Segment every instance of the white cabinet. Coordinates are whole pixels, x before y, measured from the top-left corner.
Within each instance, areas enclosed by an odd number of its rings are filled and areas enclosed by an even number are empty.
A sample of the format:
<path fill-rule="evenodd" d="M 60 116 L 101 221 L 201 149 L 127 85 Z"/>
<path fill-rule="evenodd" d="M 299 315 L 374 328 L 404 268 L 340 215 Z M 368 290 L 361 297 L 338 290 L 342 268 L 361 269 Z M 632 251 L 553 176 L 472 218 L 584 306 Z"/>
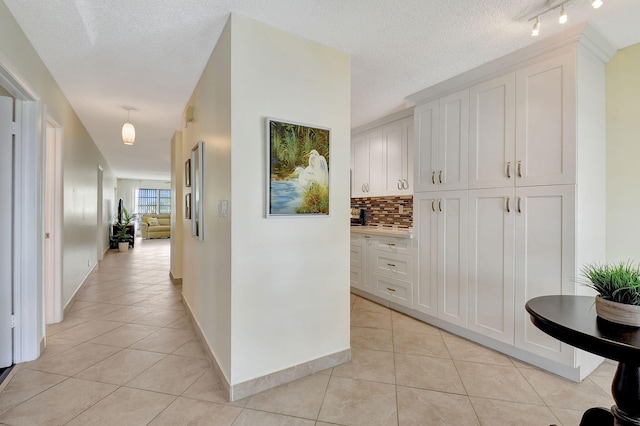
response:
<path fill-rule="evenodd" d="M 381 129 L 370 131 L 363 135 L 354 136 L 352 143 L 352 197 L 358 197 L 374 195 L 379 195 L 382 191 L 383 184 L 381 171 L 384 163 L 384 149 L 383 138 Z"/>
<path fill-rule="evenodd" d="M 383 127 L 382 131 L 384 144 L 384 153 L 385 163 L 381 171 L 383 174 L 383 186 L 382 195 L 399 195 L 412 194 L 413 190 L 413 140 L 414 136 L 413 123 L 413 117 L 395 122 Z"/>
<path fill-rule="evenodd" d="M 412 239 L 404 237 L 385 236 L 351 233 L 351 287 L 358 289 L 409 308 L 413 307 L 413 272 L 414 274 Z"/>
<path fill-rule="evenodd" d="M 436 316 L 443 320 L 463 327 L 467 326 L 468 301 L 467 263 L 468 259 L 468 191 L 443 191 L 431 193 L 422 193 L 414 195 L 414 227 L 418 240 L 418 253 L 416 257 L 419 265 L 419 282 L 414 287 L 414 308 L 419 311 Z"/>
<path fill-rule="evenodd" d="M 529 299 L 539 296 L 553 294 L 575 294 L 576 263 L 575 232 L 577 220 L 575 206 L 575 185 L 556 185 L 558 186 L 516 188 L 516 205 L 515 290 L 515 346 L 531 352 L 572 366 L 574 362 L 574 352 L 573 348 L 547 335 L 538 329 L 531 323 L 528 313 L 522 308 Z"/>
<path fill-rule="evenodd" d="M 411 195 L 413 191 L 413 163 L 412 159 L 413 153 L 413 117 L 407 117 L 353 136 L 352 141 L 352 197 L 380 196 L 393 195 Z"/>
<path fill-rule="evenodd" d="M 571 55 L 561 55 L 474 86 L 470 90 L 469 163 L 469 188 L 489 188 L 514 186 L 531 186 L 576 183 L 576 154 L 575 69 L 574 60 Z"/>
<path fill-rule="evenodd" d="M 415 150 L 415 192 L 443 190 L 453 190 L 466 189 L 468 185 L 468 140 L 469 118 L 469 90 L 465 89 L 432 102 L 417 106 L 414 110 L 415 128 L 417 139 Z"/>
<path fill-rule="evenodd" d="M 369 263 L 368 256 L 371 244 L 371 236 L 351 233 L 350 256 L 350 285 L 355 288 L 372 293 L 373 293 L 373 288 L 368 276 Z"/>

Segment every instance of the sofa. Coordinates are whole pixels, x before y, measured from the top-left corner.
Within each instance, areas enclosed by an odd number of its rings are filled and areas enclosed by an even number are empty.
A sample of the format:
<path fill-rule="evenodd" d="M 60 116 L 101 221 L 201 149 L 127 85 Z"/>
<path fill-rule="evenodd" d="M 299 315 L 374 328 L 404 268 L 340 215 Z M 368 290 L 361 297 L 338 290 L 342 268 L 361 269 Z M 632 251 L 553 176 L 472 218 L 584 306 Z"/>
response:
<path fill-rule="evenodd" d="M 141 217 L 141 222 L 140 226 L 141 236 L 144 239 L 169 238 L 171 235 L 170 214 L 146 214 Z"/>

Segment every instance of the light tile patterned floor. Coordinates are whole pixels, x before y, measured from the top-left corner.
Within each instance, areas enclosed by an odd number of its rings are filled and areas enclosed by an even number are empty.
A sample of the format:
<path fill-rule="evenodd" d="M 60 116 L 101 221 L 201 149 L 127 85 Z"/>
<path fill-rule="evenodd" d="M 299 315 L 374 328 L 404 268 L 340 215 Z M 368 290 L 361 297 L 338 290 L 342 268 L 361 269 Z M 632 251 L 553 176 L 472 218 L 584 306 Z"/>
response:
<path fill-rule="evenodd" d="M 137 241 L 135 248 L 127 253 L 110 252 L 82 290 L 64 322 L 47 327 L 47 349 L 40 359 L 17 367 L 0 395 L 0 425 L 231 425 L 235 426 L 418 425 L 516 425 L 520 426 L 577 425 L 584 410 L 593 406 L 610 406 L 612 402 L 609 389 L 616 365 L 607 361 L 590 377 L 578 384 L 560 378 L 353 295 L 351 299 L 353 362 L 299 380 L 234 403 L 228 403 L 184 312 L 179 287 L 173 286 L 168 276 L 169 240 Z"/>

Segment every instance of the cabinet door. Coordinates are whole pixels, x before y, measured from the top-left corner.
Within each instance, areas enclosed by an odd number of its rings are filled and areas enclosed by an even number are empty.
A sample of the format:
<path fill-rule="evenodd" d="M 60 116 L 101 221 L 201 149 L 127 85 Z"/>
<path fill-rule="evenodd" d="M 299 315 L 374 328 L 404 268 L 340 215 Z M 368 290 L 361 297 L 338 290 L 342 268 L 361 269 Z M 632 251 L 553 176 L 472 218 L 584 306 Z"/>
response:
<path fill-rule="evenodd" d="M 513 188 L 471 190 L 469 194 L 469 329 L 497 340 L 513 345 L 514 341 L 514 262 L 515 228 L 515 200 Z"/>
<path fill-rule="evenodd" d="M 469 188 L 486 188 L 513 187 L 515 175 L 515 74 L 511 73 L 477 85 L 470 89 L 469 157 Z"/>
<path fill-rule="evenodd" d="M 403 132 L 403 177 L 405 180 L 404 193 L 409 195 L 413 193 L 413 180 L 414 162 L 413 158 L 414 148 L 414 121 L 413 116 L 402 120 Z"/>
<path fill-rule="evenodd" d="M 417 241 L 417 250 L 414 250 L 414 267 L 416 272 L 414 280 L 414 292 L 413 305 L 416 310 L 437 317 L 437 305 L 437 243 L 438 235 L 437 228 L 438 224 L 436 211 L 437 193 L 420 193 L 414 195 L 414 231 Z"/>
<path fill-rule="evenodd" d="M 469 120 L 469 90 L 467 89 L 440 99 L 438 150 L 438 159 L 435 179 L 438 183 L 439 190 L 455 190 L 468 188 L 468 142 Z"/>
<path fill-rule="evenodd" d="M 383 174 L 383 195 L 398 195 L 403 193 L 403 182 L 406 165 L 406 148 L 403 147 L 405 141 L 403 139 L 403 130 L 401 122 L 396 122 L 386 126 L 382 130 L 384 145 L 385 161 L 384 170 L 379 171 Z"/>
<path fill-rule="evenodd" d="M 364 135 L 357 135 L 352 140 L 352 197 L 361 197 L 366 196 L 366 186 L 369 182 L 369 151 L 366 136 Z"/>
<path fill-rule="evenodd" d="M 573 351 L 571 347 L 551 337 L 539 330 L 532 324 L 524 306 L 529 299 L 539 296 L 557 294 L 575 294 L 575 188 L 571 185 L 560 185 L 547 187 L 516 188 L 516 256 L 515 260 L 516 272 L 515 309 L 515 345 L 544 357 L 573 366 Z"/>
<path fill-rule="evenodd" d="M 438 188 L 436 180 L 436 172 L 438 161 L 438 141 L 439 105 L 439 101 L 434 101 L 427 104 L 416 106 L 414 110 L 414 130 L 415 134 L 414 157 L 414 192 L 434 191 Z"/>
<path fill-rule="evenodd" d="M 383 188 L 384 176 L 383 172 L 384 168 L 384 147 L 382 131 L 383 130 L 380 129 L 367 133 L 367 141 L 369 153 L 369 182 L 367 188 L 367 196 L 379 196 L 383 194 Z"/>
<path fill-rule="evenodd" d="M 438 220 L 438 243 L 437 252 L 438 264 L 437 268 L 438 274 L 438 314 L 439 318 L 463 327 L 467 327 L 468 299 L 468 281 L 467 277 L 468 255 L 468 191 L 445 191 L 438 193 L 438 199 L 436 205 Z"/>
<path fill-rule="evenodd" d="M 576 118 L 575 59 L 573 55 L 563 55 L 528 67 L 516 72 L 516 185 L 523 186 L 558 184 L 570 184 L 576 182 Z"/>

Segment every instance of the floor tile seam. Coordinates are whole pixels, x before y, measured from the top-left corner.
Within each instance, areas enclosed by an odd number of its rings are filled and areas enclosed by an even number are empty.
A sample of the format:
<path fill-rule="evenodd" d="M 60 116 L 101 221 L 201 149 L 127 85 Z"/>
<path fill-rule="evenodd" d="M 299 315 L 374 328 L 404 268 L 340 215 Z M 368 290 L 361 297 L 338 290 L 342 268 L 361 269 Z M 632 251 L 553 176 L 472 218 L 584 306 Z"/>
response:
<path fill-rule="evenodd" d="M 65 425 L 70 423 L 78 417 L 84 413 L 89 410 L 103 400 L 111 395 L 115 392 L 120 388 L 120 386 L 114 385 L 111 386 L 117 386 L 116 389 L 115 389 L 108 394 L 96 401 L 84 410 L 63 424 Z M 78 379 L 81 380 L 87 380 L 85 379 Z"/>
<path fill-rule="evenodd" d="M 519 404 L 534 407 L 545 407 L 552 415 L 559 424 L 561 424 L 560 420 L 550 407 L 546 405 L 533 404 L 519 401 L 507 401 L 499 399 L 479 396 L 468 396 L 474 410 L 475 412 L 475 406 L 473 403 L 473 399 L 485 400 L 490 401 L 505 402 L 515 404 Z M 476 411 L 476 415 L 480 420 L 480 418 Z M 555 408 L 560 408 L 559 406 Z"/>
<path fill-rule="evenodd" d="M 58 376 L 64 377 L 64 379 L 57 383 L 55 383 L 39 392 L 26 399 L 22 401 L 17 404 L 13 405 L 0 414 L 1 416 L 16 407 L 30 400 L 52 388 L 66 381 L 73 376 L 68 376 L 60 374 L 44 372 L 39 370 L 30 370 L 35 372 L 50 374 Z M 4 392 L 0 392 L 0 398 L 6 390 L 10 383 L 9 382 L 3 391 Z"/>
<path fill-rule="evenodd" d="M 180 396 L 170 395 L 175 397 L 170 403 L 153 417 L 150 421 L 145 424 L 148 425 L 152 423 L 164 413 L 170 407 L 175 403 Z M 155 392 L 158 393 L 160 392 Z"/>
<path fill-rule="evenodd" d="M 533 384 L 527 377 L 525 374 L 523 374 L 520 368 L 516 367 L 516 370 L 520 376 L 524 378 L 525 381 L 531 388 L 542 402 L 544 406 L 545 406 L 550 409 L 551 407 L 547 402 L 545 398 L 541 395 Z M 539 370 L 545 372 L 545 374 L 549 374 L 549 373 L 543 370 Z M 567 408 L 565 407 L 555 407 L 558 408 Z"/>
<path fill-rule="evenodd" d="M 281 416 L 304 420 L 317 422 L 322 420 L 318 420 L 319 414 L 321 410 L 322 406 L 321 404 L 319 411 L 318 409 L 318 414 L 315 419 L 307 417 L 303 417 L 296 415 L 284 414 L 280 412 L 270 411 L 266 409 L 252 408 L 246 406 L 242 407 L 242 411 L 239 415 L 246 410 L 249 411 L 256 411 L 264 413 L 273 414 Z M 323 401 L 324 404 L 324 398 Z M 235 419 L 234 422 L 235 424 Z"/>
<path fill-rule="evenodd" d="M 70 376 L 71 377 L 77 378 L 83 380 L 95 381 L 96 380 L 82 379 L 76 376 L 78 375 L 92 367 L 93 367 L 99 363 L 123 351 L 126 348 L 118 348 L 119 350 L 100 360 L 95 363 L 76 373 Z M 113 346 L 109 346 L 107 347 L 114 348 Z M 106 345 L 99 345 L 102 346 L 108 346 Z"/>

